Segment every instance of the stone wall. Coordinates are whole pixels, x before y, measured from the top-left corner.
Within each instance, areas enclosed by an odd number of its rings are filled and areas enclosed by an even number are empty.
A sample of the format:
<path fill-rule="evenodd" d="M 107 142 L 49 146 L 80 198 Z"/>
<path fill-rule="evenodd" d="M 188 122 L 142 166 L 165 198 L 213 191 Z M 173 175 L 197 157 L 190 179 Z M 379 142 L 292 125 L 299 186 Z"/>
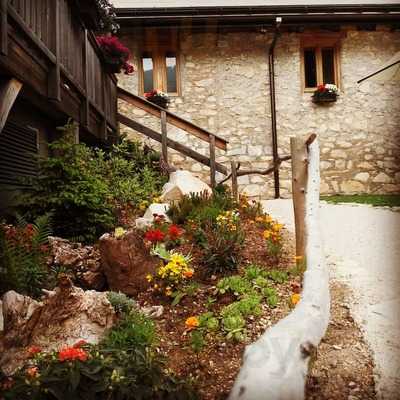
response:
<path fill-rule="evenodd" d="M 276 50 L 276 80 L 277 120 L 279 152 L 283 156 L 289 153 L 290 136 L 318 133 L 321 144 L 322 193 L 391 193 L 400 191 L 400 81 L 383 83 L 366 82 L 358 86 L 356 81 L 388 60 L 400 49 L 400 32 L 378 31 L 366 31 L 348 30 L 344 35 L 341 48 L 341 93 L 337 102 L 322 106 L 312 103 L 310 93 L 303 93 L 301 86 L 300 59 L 300 33 L 284 33 L 279 39 Z M 243 168 L 252 167 L 263 168 L 269 165 L 272 159 L 270 110 L 267 49 L 271 39 L 271 34 L 254 33 L 195 33 L 180 31 L 182 96 L 174 98 L 170 107 L 172 111 L 229 140 L 228 152 L 217 151 L 218 161 L 229 165 L 231 158 L 241 162 Z M 254 196 L 269 197 L 273 195 L 273 175 L 265 177 L 253 175 L 239 178 L 240 189 Z M 203 154 L 208 154 L 208 145 L 170 126 L 168 131 L 172 138 L 190 146 Z M 176 166 L 189 169 L 208 180 L 208 168 L 171 151 L 171 159 Z M 121 102 L 120 107 L 123 113 L 149 126 L 160 129 L 158 120 Z M 280 170 L 282 197 L 290 194 L 290 164 L 285 162 Z M 137 94 L 138 75 L 128 76 L 122 74 L 119 78 L 119 85 Z M 137 46 L 133 36 L 122 36 L 124 42 L 137 56 Z M 133 138 L 134 133 L 122 126 Z"/>

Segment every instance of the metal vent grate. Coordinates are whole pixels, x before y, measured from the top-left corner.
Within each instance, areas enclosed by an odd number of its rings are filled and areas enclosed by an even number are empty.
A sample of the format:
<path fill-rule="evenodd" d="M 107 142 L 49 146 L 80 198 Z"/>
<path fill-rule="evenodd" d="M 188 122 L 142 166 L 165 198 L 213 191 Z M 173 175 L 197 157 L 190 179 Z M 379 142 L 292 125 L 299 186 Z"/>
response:
<path fill-rule="evenodd" d="M 37 172 L 37 156 L 38 152 L 37 137 L 37 133 L 34 129 L 21 125 L 9 120 L 0 134 L 0 184 L 5 185 L 19 186 L 20 187 L 25 186 L 21 178 L 36 176 Z"/>

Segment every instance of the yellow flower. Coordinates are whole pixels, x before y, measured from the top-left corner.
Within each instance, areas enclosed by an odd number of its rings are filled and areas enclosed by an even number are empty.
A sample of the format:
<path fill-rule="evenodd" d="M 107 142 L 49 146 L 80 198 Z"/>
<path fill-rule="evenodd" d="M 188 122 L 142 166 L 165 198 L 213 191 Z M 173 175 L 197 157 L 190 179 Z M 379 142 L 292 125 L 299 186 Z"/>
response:
<path fill-rule="evenodd" d="M 301 295 L 297 293 L 295 293 L 291 295 L 291 302 L 293 305 L 297 305 L 301 299 Z"/>
<path fill-rule="evenodd" d="M 151 274 L 147 274 L 149 275 L 146 275 L 146 279 L 149 283 L 150 282 L 153 280 L 153 276 Z"/>
<path fill-rule="evenodd" d="M 190 330 L 197 328 L 199 326 L 199 322 L 198 318 L 193 316 L 194 317 L 189 317 L 185 322 L 186 327 Z"/>
<path fill-rule="evenodd" d="M 256 217 L 255 221 L 258 222 L 264 222 L 264 218 L 261 216 L 257 216 L 259 217 Z"/>
<path fill-rule="evenodd" d="M 161 199 L 158 195 L 156 198 L 155 196 L 152 200 L 153 203 L 161 203 Z"/>
<path fill-rule="evenodd" d="M 272 227 L 272 229 L 276 232 L 278 232 L 282 229 L 283 225 L 278 223 L 275 223 Z"/>
<path fill-rule="evenodd" d="M 264 240 L 265 239 L 269 239 L 271 236 L 271 231 L 267 230 L 266 229 L 263 233 Z"/>
<path fill-rule="evenodd" d="M 158 289 L 159 285 L 158 287 L 158 284 L 154 284 L 154 289 Z"/>
<path fill-rule="evenodd" d="M 114 236 L 117 238 L 119 238 L 123 236 L 126 232 L 126 230 L 122 227 L 118 227 L 116 228 L 115 229 Z"/>

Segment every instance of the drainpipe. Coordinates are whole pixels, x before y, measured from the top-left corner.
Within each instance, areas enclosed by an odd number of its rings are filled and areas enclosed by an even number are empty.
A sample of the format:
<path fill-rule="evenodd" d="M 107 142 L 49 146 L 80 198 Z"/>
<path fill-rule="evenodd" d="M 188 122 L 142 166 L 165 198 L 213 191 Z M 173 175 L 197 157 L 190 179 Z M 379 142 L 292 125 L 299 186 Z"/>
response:
<path fill-rule="evenodd" d="M 279 162 L 278 147 L 277 133 L 276 120 L 276 107 L 275 84 L 274 61 L 274 51 L 276 43 L 280 34 L 279 28 L 282 21 L 282 17 L 276 17 L 276 27 L 271 45 L 270 45 L 268 54 L 269 72 L 270 95 L 271 115 L 272 144 L 273 156 L 273 162 L 275 166 Z M 275 198 L 280 198 L 280 191 L 279 172 L 278 168 L 274 170 Z"/>

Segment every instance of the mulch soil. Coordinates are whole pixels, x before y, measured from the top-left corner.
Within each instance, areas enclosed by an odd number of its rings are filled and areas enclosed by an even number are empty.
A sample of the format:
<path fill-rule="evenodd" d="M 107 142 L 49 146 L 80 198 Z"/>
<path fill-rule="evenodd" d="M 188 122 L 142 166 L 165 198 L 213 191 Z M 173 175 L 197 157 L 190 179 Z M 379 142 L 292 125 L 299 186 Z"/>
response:
<path fill-rule="evenodd" d="M 227 339 L 221 331 L 206 335 L 206 344 L 201 352 L 195 354 L 190 345 L 190 337 L 185 326 L 186 319 L 208 311 L 216 312 L 225 305 L 231 303 L 234 299 L 232 295 L 215 296 L 215 285 L 222 276 L 210 276 L 203 271 L 198 261 L 202 255 L 199 251 L 189 246 L 186 250 L 190 250 L 193 257 L 192 265 L 195 270 L 195 279 L 201 286 L 193 297 L 185 296 L 178 305 L 172 306 L 166 301 L 161 299 L 149 290 L 144 292 L 139 296 L 138 301 L 142 306 L 163 305 L 164 309 L 163 315 L 156 321 L 157 329 L 159 336 L 158 351 L 167 357 L 167 366 L 179 376 L 193 378 L 194 384 L 203 399 L 226 399 L 240 368 L 243 354 L 246 344 L 252 343 L 268 328 L 287 315 L 290 311 L 290 297 L 292 293 L 292 285 L 298 286 L 301 282 L 301 277 L 289 275 L 289 280 L 282 284 L 271 282 L 271 286 L 275 288 L 279 296 L 279 302 L 276 308 L 272 308 L 262 303 L 262 314 L 256 317 L 250 317 L 247 322 L 247 339 L 243 342 L 237 342 Z M 287 231 L 283 229 L 284 248 L 279 261 L 271 259 L 266 252 L 265 241 L 262 236 L 262 229 L 251 223 L 245 222 L 244 230 L 246 235 L 242 267 L 253 263 L 268 269 L 277 269 L 288 270 L 294 267 L 294 239 Z M 207 305 L 207 301 L 210 297 L 218 299 L 215 303 Z M 185 253 L 185 245 L 178 250 Z"/>
<path fill-rule="evenodd" d="M 374 387 L 373 362 L 371 352 L 363 338 L 363 334 L 351 315 L 348 303 L 351 298 L 349 289 L 341 283 L 331 281 L 331 320 L 326 334 L 318 348 L 316 359 L 312 362 L 307 385 L 307 400 L 376 400 L 376 395 Z"/>

